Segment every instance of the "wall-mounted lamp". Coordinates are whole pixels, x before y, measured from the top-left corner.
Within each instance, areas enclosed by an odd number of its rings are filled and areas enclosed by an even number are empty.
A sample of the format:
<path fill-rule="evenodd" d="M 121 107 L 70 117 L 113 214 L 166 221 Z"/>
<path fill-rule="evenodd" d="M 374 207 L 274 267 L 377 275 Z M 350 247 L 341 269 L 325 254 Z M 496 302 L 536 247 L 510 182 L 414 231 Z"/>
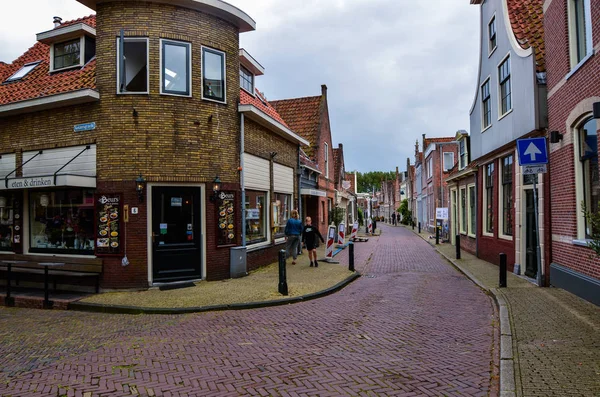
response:
<path fill-rule="evenodd" d="M 134 108 L 133 107 L 133 111 L 132 113 L 133 117 L 138 117 L 138 111 Z"/>
<path fill-rule="evenodd" d="M 222 183 L 219 177 L 220 176 L 216 176 L 213 182 L 212 188 L 213 194 L 210 198 L 211 203 L 212 202 L 214 202 L 218 199 L 220 190 L 221 190 L 221 185 Z"/>
<path fill-rule="evenodd" d="M 562 134 L 558 131 L 551 131 L 550 134 L 550 143 L 557 143 L 563 139 L 563 134 Z"/>
<path fill-rule="evenodd" d="M 595 102 L 597 103 L 593 103 L 593 117 L 596 119 L 600 119 L 600 102 Z"/>
<path fill-rule="evenodd" d="M 136 187 L 136 191 L 138 195 L 139 202 L 142 203 L 144 200 L 144 192 L 146 181 L 142 175 L 140 173 L 140 175 L 135 181 Z"/>

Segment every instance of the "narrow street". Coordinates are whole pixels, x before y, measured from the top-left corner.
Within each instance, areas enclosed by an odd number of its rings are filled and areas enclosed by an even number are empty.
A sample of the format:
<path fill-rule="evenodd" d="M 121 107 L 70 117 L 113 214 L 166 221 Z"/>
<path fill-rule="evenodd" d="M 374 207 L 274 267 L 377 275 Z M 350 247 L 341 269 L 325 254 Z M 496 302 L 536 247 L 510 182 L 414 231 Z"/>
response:
<path fill-rule="evenodd" d="M 442 259 L 428 244 L 405 228 L 382 226 L 382 235 L 356 245 L 356 268 L 363 276 L 338 293 L 306 303 L 252 310 L 217 312 L 178 316 L 116 315 L 0 308 L 0 395 L 5 396 L 108 396 L 143 395 L 153 396 L 218 395 L 307 396 L 461 395 L 480 396 L 497 395 L 496 371 L 498 344 L 497 314 L 492 299 Z M 346 250 L 336 257 L 345 266 L 348 254 Z"/>

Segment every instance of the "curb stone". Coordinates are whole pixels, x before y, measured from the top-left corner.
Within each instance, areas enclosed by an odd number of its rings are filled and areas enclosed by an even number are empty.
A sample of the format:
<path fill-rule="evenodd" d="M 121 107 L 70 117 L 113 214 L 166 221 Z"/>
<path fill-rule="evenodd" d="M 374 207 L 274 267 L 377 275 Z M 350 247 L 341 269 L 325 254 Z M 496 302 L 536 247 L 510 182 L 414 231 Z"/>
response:
<path fill-rule="evenodd" d="M 173 308 L 162 308 L 142 307 L 118 305 L 110 305 L 93 303 L 73 302 L 68 305 L 68 310 L 108 313 L 115 314 L 185 314 L 215 311 L 251 309 L 292 304 L 307 301 L 323 297 L 338 291 L 357 279 L 362 275 L 358 272 L 355 272 L 344 280 L 331 287 L 324 290 L 313 293 L 292 298 L 286 298 L 268 301 L 229 304 L 195 307 Z"/>
<path fill-rule="evenodd" d="M 499 311 L 500 329 L 500 397 L 516 397 L 516 389 L 514 363 L 512 344 L 512 335 L 508 307 L 500 291 L 496 288 L 488 288 L 467 270 L 462 267 L 456 260 L 446 255 L 437 249 L 434 245 L 430 244 L 437 252 L 480 288 L 487 293 L 491 295 Z M 408 229 L 428 243 L 430 242 L 425 239 L 415 231 Z"/>

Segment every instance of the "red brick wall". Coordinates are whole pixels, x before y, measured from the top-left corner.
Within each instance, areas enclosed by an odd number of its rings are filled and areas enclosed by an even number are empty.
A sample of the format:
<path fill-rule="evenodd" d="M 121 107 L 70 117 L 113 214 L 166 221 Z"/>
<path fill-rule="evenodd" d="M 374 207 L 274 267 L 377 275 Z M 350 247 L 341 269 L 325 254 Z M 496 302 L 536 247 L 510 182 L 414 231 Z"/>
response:
<path fill-rule="evenodd" d="M 577 213 L 576 202 L 581 199 L 576 197 L 575 184 L 575 168 L 577 160 L 574 153 L 572 128 L 580 126 L 576 123 L 588 117 L 591 110 L 591 104 L 582 110 L 575 110 L 576 106 L 584 100 L 600 96 L 600 58 L 597 54 L 588 59 L 583 65 L 566 80 L 566 75 L 571 72 L 568 41 L 568 31 L 566 2 L 554 1 L 549 4 L 544 16 L 548 93 L 549 131 L 558 131 L 564 135 L 562 142 L 550 145 L 550 167 L 552 231 L 553 236 L 551 258 L 553 262 L 594 278 L 600 279 L 600 261 L 592 258 L 590 249 L 572 244 L 571 241 L 577 239 L 577 217 L 582 215 Z M 600 41 L 600 2 L 591 1 L 592 25 L 594 44 L 596 49 Z M 575 121 L 575 125 L 566 125 L 570 116 L 570 121 Z"/>
<path fill-rule="evenodd" d="M 319 216 L 318 229 L 324 237 L 327 232 L 328 223 L 329 219 L 327 199 L 331 199 L 333 207 L 335 207 L 335 189 L 334 185 L 335 169 L 335 164 L 333 154 L 333 148 L 327 100 L 326 88 L 324 89 L 321 106 L 320 124 L 320 128 L 317 139 L 315 155 L 316 160 L 320 167 L 322 174 L 318 176 L 317 185 L 319 190 L 327 192 L 327 198 L 320 197 L 318 206 L 320 215 L 322 207 L 322 202 L 324 202 L 325 213 L 324 216 L 324 222 L 320 221 L 321 217 Z M 325 142 L 328 146 L 328 178 L 325 177 Z"/>

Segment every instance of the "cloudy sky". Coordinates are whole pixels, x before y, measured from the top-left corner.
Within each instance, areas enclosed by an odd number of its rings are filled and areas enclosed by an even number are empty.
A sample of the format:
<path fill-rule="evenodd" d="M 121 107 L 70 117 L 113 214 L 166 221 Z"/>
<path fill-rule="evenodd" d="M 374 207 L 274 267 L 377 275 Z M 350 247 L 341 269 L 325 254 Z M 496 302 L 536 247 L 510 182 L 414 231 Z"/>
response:
<path fill-rule="evenodd" d="M 414 162 L 414 143 L 424 132 L 428 137 L 453 136 L 458 129 L 469 129 L 469 111 L 475 91 L 478 61 L 479 9 L 467 0 L 228 0 L 257 21 L 257 31 L 241 34 L 241 45 L 266 68 L 265 75 L 257 78 L 257 87 L 264 92 L 269 100 L 320 95 L 320 84 L 328 85 L 328 99 L 334 146 L 343 143 L 346 170 L 370 171 L 405 170 L 407 156 Z M 94 13 L 74 0 L 22 0 L 0 2 L 0 15 L 4 16 L 0 29 L 0 61 L 10 63 L 34 43 L 35 34 L 52 28 L 52 16 L 57 15 L 67 20 Z"/>

